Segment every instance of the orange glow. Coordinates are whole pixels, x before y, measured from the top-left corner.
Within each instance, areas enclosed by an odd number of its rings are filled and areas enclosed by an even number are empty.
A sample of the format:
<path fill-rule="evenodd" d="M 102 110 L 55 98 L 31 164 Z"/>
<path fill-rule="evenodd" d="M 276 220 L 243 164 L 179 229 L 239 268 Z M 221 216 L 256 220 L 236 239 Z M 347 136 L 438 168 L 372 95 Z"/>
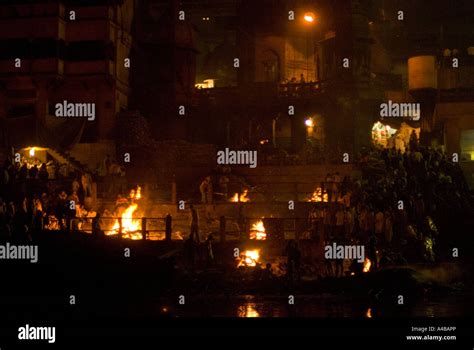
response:
<path fill-rule="evenodd" d="M 137 186 L 137 189 L 132 189 L 130 193 L 130 199 L 134 199 L 137 200 L 141 199 L 141 187 L 139 186 Z"/>
<path fill-rule="evenodd" d="M 372 318 L 372 315 L 371 308 L 368 308 L 367 312 L 366 313 L 366 317 L 368 318 Z"/>
<path fill-rule="evenodd" d="M 141 228 L 141 219 L 134 218 L 134 214 L 138 207 L 138 204 L 132 201 L 141 199 L 141 189 L 139 185 L 136 190 L 132 189 L 130 193 L 130 198 L 132 202 L 123 212 L 121 216 L 122 230 L 122 237 L 134 240 L 142 239 Z M 115 235 L 119 234 L 120 229 L 120 225 L 119 220 L 115 220 L 114 224 L 111 230 L 105 234 L 108 235 Z"/>
<path fill-rule="evenodd" d="M 243 305 L 239 306 L 238 311 L 238 316 L 241 317 L 249 318 L 256 317 L 260 317 L 260 315 L 258 311 L 255 308 L 253 304 L 246 304 L 248 305 Z"/>
<path fill-rule="evenodd" d="M 371 261 L 367 258 L 365 258 L 363 265 L 363 272 L 366 273 L 370 271 L 371 265 Z"/>
<path fill-rule="evenodd" d="M 315 20 L 315 16 L 312 12 L 308 12 L 304 14 L 304 20 L 309 23 L 313 23 Z"/>
<path fill-rule="evenodd" d="M 229 200 L 232 202 L 248 202 L 250 201 L 248 197 L 248 190 L 244 190 L 244 192 L 240 194 L 240 199 L 238 193 L 235 193 L 233 197 Z"/>
<path fill-rule="evenodd" d="M 323 192 L 321 187 L 318 187 L 313 193 L 310 198 L 307 199 L 308 202 L 328 202 L 328 195 L 326 191 L 325 190 L 323 194 L 322 192 Z"/>
<path fill-rule="evenodd" d="M 250 239 L 262 240 L 266 240 L 266 231 L 262 220 L 259 220 L 257 223 L 253 224 L 250 230 Z"/>
<path fill-rule="evenodd" d="M 254 267 L 256 266 L 259 261 L 260 255 L 260 250 L 256 249 L 257 250 L 246 250 L 245 252 L 241 253 L 238 259 L 237 258 L 238 262 L 237 267 L 243 266 Z"/>

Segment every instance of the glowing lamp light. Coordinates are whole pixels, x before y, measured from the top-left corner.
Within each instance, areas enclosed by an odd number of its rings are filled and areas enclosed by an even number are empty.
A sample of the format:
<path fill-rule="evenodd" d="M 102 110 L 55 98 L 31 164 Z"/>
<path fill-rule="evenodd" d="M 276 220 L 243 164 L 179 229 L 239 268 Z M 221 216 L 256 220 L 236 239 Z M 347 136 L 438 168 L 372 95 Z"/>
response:
<path fill-rule="evenodd" d="M 312 118 L 309 118 L 305 120 L 305 125 L 308 127 L 314 127 L 314 122 Z"/>
<path fill-rule="evenodd" d="M 309 23 L 313 23 L 315 21 L 315 17 L 313 13 L 312 12 L 308 12 L 306 13 L 305 13 L 303 18 L 304 18 L 305 21 Z"/>
<path fill-rule="evenodd" d="M 29 150 L 29 155 L 30 157 L 34 157 L 35 155 L 35 148 L 33 147 L 32 146 Z"/>

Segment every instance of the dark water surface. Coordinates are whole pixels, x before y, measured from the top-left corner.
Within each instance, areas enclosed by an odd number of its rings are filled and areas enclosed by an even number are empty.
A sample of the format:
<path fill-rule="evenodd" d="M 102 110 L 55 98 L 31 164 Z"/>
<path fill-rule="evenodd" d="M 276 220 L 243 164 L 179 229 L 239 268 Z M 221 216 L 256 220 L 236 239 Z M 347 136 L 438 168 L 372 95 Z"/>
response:
<path fill-rule="evenodd" d="M 187 305 L 172 308 L 166 305 L 161 306 L 161 312 L 180 317 L 299 317 L 360 318 L 423 317 L 434 318 L 465 317 L 473 315 L 474 303 L 472 296 L 463 292 L 449 295 L 422 299 L 409 306 L 401 305 L 388 306 L 372 305 L 365 300 L 356 300 L 349 297 L 328 295 L 322 296 L 296 295 L 294 305 L 289 305 L 287 297 L 260 296 L 248 295 L 234 296 L 230 298 L 219 296 L 196 297 Z"/>

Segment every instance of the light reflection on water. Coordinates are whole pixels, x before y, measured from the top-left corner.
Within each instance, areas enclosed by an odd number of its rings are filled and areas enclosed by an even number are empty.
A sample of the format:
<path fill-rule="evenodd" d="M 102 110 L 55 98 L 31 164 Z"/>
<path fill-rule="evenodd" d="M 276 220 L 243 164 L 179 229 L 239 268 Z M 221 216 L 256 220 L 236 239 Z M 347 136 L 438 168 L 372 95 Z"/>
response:
<path fill-rule="evenodd" d="M 178 316 L 200 317 L 205 315 L 213 317 L 240 317 L 244 318 L 267 317 L 309 317 L 332 318 L 354 318 L 413 317 L 461 317 L 468 314 L 472 308 L 472 301 L 468 305 L 466 300 L 460 300 L 453 296 L 428 300 L 421 300 L 414 306 L 401 308 L 381 307 L 369 304 L 365 301 L 333 296 L 326 297 L 304 296 L 296 296 L 295 305 L 288 305 L 288 300 L 283 297 L 265 297 L 249 295 L 245 296 L 236 296 L 229 298 L 211 298 L 212 302 L 203 298 L 202 302 L 187 307 L 185 311 Z"/>

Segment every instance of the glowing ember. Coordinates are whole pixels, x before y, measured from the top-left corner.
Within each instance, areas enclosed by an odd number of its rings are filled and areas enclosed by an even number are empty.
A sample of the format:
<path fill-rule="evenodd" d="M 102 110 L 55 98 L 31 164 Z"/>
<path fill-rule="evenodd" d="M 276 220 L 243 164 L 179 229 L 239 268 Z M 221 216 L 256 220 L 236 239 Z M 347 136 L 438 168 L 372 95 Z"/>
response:
<path fill-rule="evenodd" d="M 367 258 L 365 258 L 363 265 L 363 272 L 366 273 L 370 271 L 371 265 L 371 261 Z"/>
<path fill-rule="evenodd" d="M 260 256 L 260 250 L 256 249 L 257 250 L 246 250 L 245 252 L 241 253 L 240 257 L 237 259 L 238 263 L 237 267 L 244 266 L 255 267 L 257 264 L 259 260 Z"/>
<path fill-rule="evenodd" d="M 324 194 L 321 187 L 318 187 L 312 194 L 310 198 L 307 199 L 308 202 L 328 202 L 328 196 L 327 191 L 324 191 Z"/>
<path fill-rule="evenodd" d="M 368 309 L 366 313 L 366 317 L 368 318 L 372 318 L 372 313 L 371 308 L 368 308 Z"/>
<path fill-rule="evenodd" d="M 262 240 L 266 240 L 266 231 L 262 220 L 259 220 L 257 223 L 253 224 L 250 230 L 250 239 Z"/>
<path fill-rule="evenodd" d="M 240 194 L 240 199 L 238 193 L 235 193 L 233 197 L 229 200 L 232 202 L 249 202 L 248 194 L 248 190 L 244 190 L 244 192 Z"/>

